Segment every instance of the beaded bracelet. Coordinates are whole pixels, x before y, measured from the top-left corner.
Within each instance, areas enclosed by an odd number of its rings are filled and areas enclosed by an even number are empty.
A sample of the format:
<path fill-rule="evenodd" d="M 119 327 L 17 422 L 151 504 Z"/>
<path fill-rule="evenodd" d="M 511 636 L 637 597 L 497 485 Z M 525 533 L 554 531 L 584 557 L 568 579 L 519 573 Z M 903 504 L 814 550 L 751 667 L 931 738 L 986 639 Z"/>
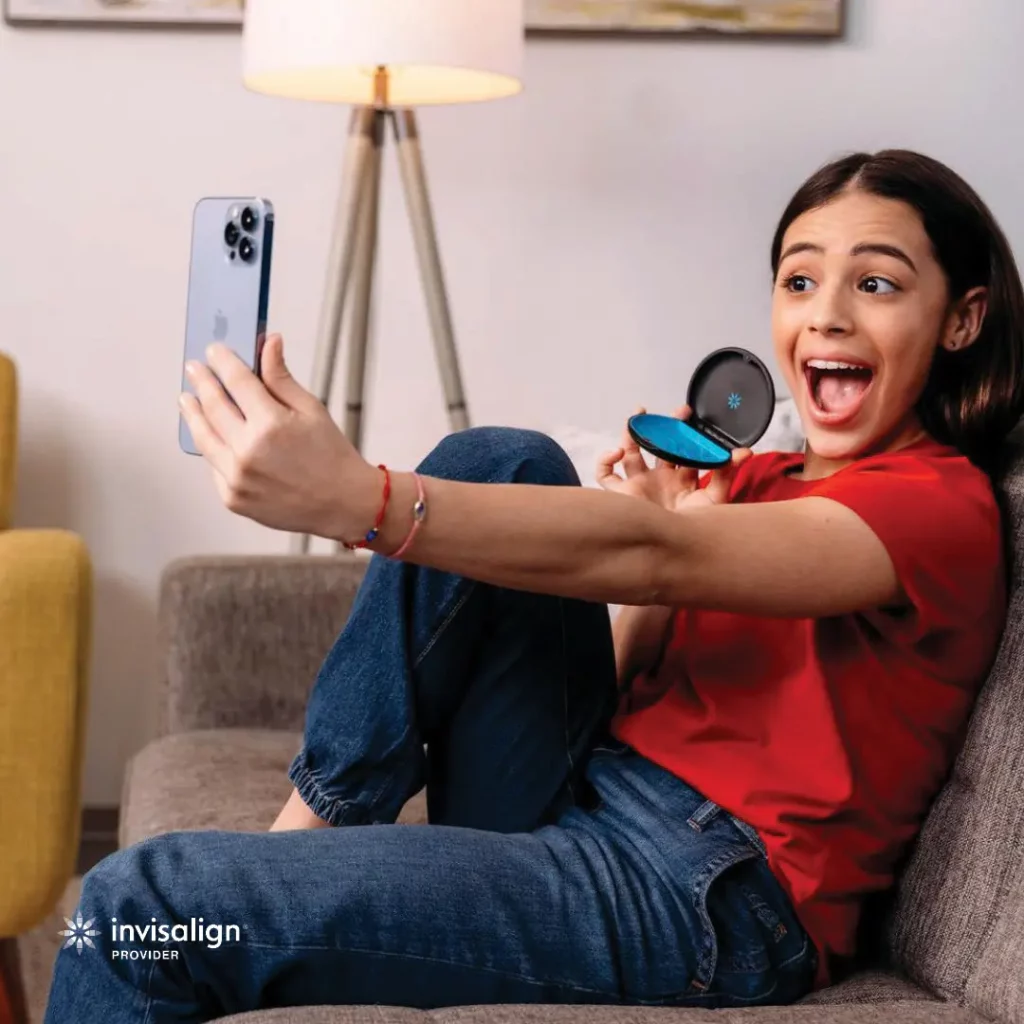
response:
<path fill-rule="evenodd" d="M 391 491 L 391 482 L 390 473 L 386 466 L 382 464 L 377 467 L 385 473 L 385 480 L 381 507 L 375 521 L 374 525 L 363 540 L 350 544 L 346 542 L 342 542 L 345 549 L 352 551 L 368 547 L 377 537 L 386 514 Z"/>
<path fill-rule="evenodd" d="M 405 540 L 401 546 L 393 555 L 388 556 L 392 559 L 398 559 L 409 549 L 426 515 L 426 501 L 423 483 L 418 473 L 411 473 L 417 485 L 417 499 L 413 506 L 413 524 Z"/>

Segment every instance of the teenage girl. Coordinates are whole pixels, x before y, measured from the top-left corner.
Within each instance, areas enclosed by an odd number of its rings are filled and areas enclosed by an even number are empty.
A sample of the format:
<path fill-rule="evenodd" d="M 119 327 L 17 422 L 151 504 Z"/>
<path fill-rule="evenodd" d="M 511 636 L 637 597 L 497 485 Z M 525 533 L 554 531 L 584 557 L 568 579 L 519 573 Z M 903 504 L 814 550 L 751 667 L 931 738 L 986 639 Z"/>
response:
<path fill-rule="evenodd" d="M 101 923 L 100 955 L 59 955 L 47 1024 L 186 1024 L 264 1007 L 306 1004 L 600 1003 L 714 1007 L 794 1002 L 849 967 L 864 898 L 886 889 L 953 762 L 1004 625 L 1007 587 L 997 481 L 1000 444 L 1024 411 L 1024 291 L 1007 241 L 978 195 L 946 166 L 914 153 L 855 154 L 819 170 L 792 198 L 772 243 L 774 353 L 807 435 L 803 454 L 737 452 L 728 468 L 707 476 L 646 462 L 630 441 L 601 461 L 602 490 L 581 488 L 567 456 L 544 435 L 486 427 L 447 437 L 412 474 L 369 465 L 285 366 L 280 337 L 267 341 L 263 383 L 223 347 L 190 370 L 198 397 L 182 396 L 182 409 L 227 508 L 272 527 L 371 547 L 374 556 L 345 629 L 326 659 L 310 697 L 303 746 L 289 770 L 295 790 L 269 833 L 186 832 L 160 836 L 109 857 L 85 876 L 80 912 Z M 245 926 L 240 944 L 171 943 L 177 959 L 116 959 L 107 921 L 172 924 L 197 919 Z M 394 826 L 402 805 L 426 784 L 430 825 Z M 606 604 L 628 605 L 611 626 Z"/>

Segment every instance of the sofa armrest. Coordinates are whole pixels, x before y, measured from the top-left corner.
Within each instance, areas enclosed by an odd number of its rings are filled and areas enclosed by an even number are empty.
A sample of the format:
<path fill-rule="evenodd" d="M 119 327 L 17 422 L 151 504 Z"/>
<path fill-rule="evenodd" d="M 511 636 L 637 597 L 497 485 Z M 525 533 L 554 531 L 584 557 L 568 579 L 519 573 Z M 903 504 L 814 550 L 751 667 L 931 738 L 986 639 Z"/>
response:
<path fill-rule="evenodd" d="M 213 728 L 271 728 L 301 731 L 307 697 L 319 667 L 344 624 L 366 568 L 365 559 L 349 555 L 325 556 L 261 556 L 199 557 L 176 561 L 167 568 L 161 582 L 159 622 L 163 675 L 158 703 L 158 735 Z"/>
<path fill-rule="evenodd" d="M 91 632 L 91 568 L 85 546 L 78 536 L 59 530 L 0 531 L 0 938 L 15 935 L 36 925 L 52 910 L 74 869 L 80 830 L 81 785 L 88 690 L 87 673 Z"/>

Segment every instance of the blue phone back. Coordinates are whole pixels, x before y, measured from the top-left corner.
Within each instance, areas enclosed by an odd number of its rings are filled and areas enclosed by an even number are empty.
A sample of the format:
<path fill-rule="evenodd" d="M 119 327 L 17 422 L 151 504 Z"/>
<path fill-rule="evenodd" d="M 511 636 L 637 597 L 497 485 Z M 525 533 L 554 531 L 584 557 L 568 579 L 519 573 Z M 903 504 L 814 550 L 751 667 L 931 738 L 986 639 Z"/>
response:
<path fill-rule="evenodd" d="M 272 204 L 266 199 L 247 197 L 205 198 L 197 203 L 194 213 L 187 305 L 184 361 L 193 360 L 204 362 L 207 347 L 215 341 L 220 341 L 235 351 L 248 366 L 257 372 L 266 329 L 273 241 L 274 216 Z M 185 421 L 179 417 L 179 444 L 186 453 L 199 455 Z M 256 223 L 244 228 L 242 215 L 246 208 L 255 214 Z M 182 370 L 182 390 L 193 390 Z M 232 223 L 238 233 L 227 228 Z"/>

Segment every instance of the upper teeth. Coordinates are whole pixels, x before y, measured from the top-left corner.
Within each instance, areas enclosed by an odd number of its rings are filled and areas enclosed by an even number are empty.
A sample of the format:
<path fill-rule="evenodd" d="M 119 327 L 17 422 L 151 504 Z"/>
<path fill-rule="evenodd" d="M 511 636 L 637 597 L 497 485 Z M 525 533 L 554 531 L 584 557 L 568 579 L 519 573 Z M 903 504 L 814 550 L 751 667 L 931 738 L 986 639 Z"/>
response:
<path fill-rule="evenodd" d="M 813 368 L 824 370 L 855 370 L 864 369 L 864 367 L 843 362 L 814 359 L 808 361 L 807 365 Z"/>

